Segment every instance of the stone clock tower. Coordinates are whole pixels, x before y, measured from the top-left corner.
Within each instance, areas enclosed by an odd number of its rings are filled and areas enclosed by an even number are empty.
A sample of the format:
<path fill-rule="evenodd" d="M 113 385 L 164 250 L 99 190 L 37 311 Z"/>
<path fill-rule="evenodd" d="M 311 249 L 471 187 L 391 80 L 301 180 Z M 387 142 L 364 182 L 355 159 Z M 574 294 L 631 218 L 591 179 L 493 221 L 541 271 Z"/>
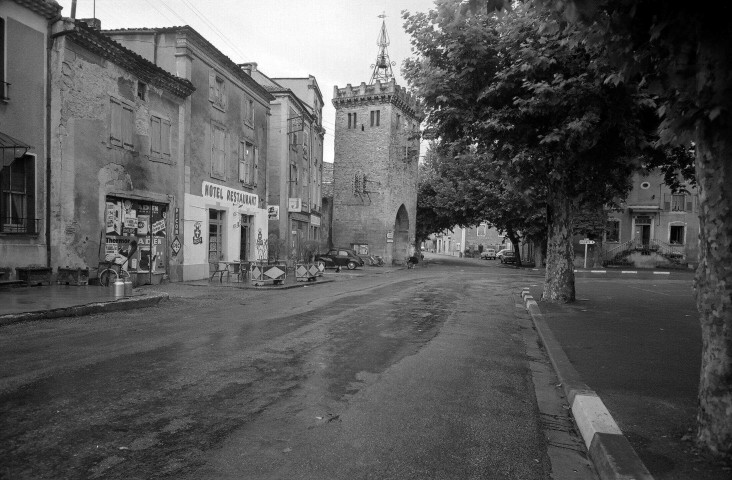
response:
<path fill-rule="evenodd" d="M 332 218 L 333 247 L 354 248 L 358 254 L 381 255 L 387 264 L 404 261 L 415 241 L 415 234 L 419 149 L 419 119 L 416 108 L 416 100 L 404 89 L 396 84 L 386 48 L 389 42 L 384 21 L 378 39 L 379 51 L 370 83 L 362 83 L 354 88 L 350 83 L 344 88 L 334 87 L 332 102 L 336 110 L 335 129 L 333 220 Z"/>

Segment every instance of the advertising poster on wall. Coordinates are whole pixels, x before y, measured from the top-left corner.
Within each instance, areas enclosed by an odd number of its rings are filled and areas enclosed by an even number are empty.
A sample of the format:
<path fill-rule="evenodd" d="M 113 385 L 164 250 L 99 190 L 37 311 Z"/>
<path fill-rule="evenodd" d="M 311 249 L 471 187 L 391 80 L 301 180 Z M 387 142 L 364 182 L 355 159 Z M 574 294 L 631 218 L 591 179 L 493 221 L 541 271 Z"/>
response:
<path fill-rule="evenodd" d="M 167 262 L 167 252 L 168 244 L 166 240 L 167 224 L 167 206 L 150 202 L 112 197 L 107 197 L 105 218 L 106 222 L 104 248 L 105 260 L 112 261 L 110 257 L 120 264 L 126 260 L 125 254 L 134 240 L 137 244 L 137 249 L 124 267 L 133 273 L 165 273 Z"/>

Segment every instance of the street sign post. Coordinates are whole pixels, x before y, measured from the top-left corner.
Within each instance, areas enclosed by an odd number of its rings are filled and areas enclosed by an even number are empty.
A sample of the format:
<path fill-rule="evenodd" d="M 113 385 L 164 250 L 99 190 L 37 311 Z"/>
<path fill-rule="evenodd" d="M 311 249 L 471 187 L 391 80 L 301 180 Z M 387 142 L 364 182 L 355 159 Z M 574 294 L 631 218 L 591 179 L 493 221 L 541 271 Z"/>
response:
<path fill-rule="evenodd" d="M 595 241 L 587 238 L 583 239 L 581 239 L 579 243 L 585 246 L 584 259 L 584 267 L 586 270 L 587 266 L 588 245 L 595 244 Z"/>

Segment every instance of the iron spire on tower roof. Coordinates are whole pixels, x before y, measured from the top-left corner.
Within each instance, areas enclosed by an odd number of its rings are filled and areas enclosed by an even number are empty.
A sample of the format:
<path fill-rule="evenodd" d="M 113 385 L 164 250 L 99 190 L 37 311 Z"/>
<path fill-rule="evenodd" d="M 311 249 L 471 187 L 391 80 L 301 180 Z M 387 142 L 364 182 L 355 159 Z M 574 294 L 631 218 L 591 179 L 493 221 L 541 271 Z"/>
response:
<path fill-rule="evenodd" d="M 390 43 L 385 24 L 385 12 L 378 16 L 382 19 L 382 26 L 377 41 L 377 45 L 379 46 L 379 50 L 375 64 L 371 65 L 373 72 L 369 84 L 373 84 L 378 80 L 385 82 L 390 81 L 393 77 L 392 67 L 396 63 L 391 61 L 388 54 L 387 47 Z"/>

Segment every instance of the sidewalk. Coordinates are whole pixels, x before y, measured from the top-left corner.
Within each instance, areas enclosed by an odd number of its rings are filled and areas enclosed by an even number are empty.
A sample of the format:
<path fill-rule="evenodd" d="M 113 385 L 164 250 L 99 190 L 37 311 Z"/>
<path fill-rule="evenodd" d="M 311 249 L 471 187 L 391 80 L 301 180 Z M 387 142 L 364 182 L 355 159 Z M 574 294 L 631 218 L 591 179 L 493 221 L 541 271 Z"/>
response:
<path fill-rule="evenodd" d="M 248 281 L 239 283 L 234 275 L 228 280 L 219 281 L 218 276 L 213 282 L 207 279 L 159 285 L 146 285 L 134 289 L 131 298 L 115 298 L 113 287 L 59 285 L 24 287 L 10 287 L 0 288 L 0 326 L 25 321 L 72 316 L 77 316 L 151 306 L 170 299 L 169 291 L 177 286 L 194 286 L 204 288 L 233 288 L 251 290 L 278 290 L 310 286 L 316 286 L 365 275 L 389 273 L 404 267 L 370 267 L 366 266 L 352 271 L 343 268 L 340 273 L 329 269 L 314 282 L 298 282 L 290 270 L 282 285 L 270 285 L 255 287 Z"/>
<path fill-rule="evenodd" d="M 696 411 L 696 396 L 700 370 L 701 336 L 696 309 L 691 289 L 691 277 L 685 272 L 674 280 L 667 278 L 625 278 L 621 281 L 588 276 L 577 282 L 577 301 L 572 304 L 554 304 L 540 301 L 543 285 L 539 284 L 525 289 L 522 295 L 561 382 L 593 462 L 602 478 L 726 480 L 730 478 L 730 466 L 706 456 L 696 449 L 693 442 Z"/>

